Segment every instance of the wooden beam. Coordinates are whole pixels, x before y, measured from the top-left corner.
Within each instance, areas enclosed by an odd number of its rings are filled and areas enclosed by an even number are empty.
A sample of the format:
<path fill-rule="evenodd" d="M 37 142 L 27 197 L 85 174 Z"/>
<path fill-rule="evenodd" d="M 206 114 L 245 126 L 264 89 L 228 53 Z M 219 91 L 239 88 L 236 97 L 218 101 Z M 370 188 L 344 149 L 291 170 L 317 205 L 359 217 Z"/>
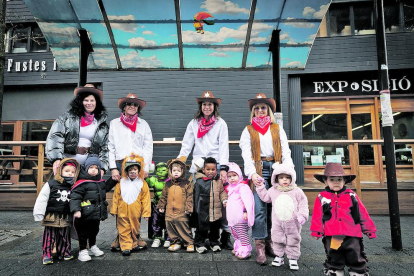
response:
<path fill-rule="evenodd" d="M 353 169 L 355 176 L 356 174 L 356 178 L 354 181 L 354 182 L 358 197 L 361 199 L 362 199 L 361 185 L 360 177 L 359 162 L 359 154 L 358 143 L 354 143 L 353 147 L 354 149 L 354 154 L 353 165 L 354 169 Z"/>
<path fill-rule="evenodd" d="M 43 174 L 44 160 L 44 156 L 45 152 L 44 150 L 45 148 L 43 144 L 39 144 L 38 149 L 38 167 L 37 186 L 37 195 L 39 194 L 41 189 L 43 185 Z"/>

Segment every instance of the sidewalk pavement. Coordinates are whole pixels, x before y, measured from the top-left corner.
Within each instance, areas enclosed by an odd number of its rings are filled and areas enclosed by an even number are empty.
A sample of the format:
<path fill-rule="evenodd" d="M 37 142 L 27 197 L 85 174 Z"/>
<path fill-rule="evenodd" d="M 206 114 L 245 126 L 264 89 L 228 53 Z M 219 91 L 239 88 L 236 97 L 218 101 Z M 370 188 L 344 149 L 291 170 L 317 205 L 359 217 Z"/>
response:
<path fill-rule="evenodd" d="M 110 245 L 115 235 L 115 221 L 113 217 L 101 223 L 101 227 L 97 242 L 98 247 L 104 251 L 105 255 L 101 257 L 92 257 L 92 261 L 83 263 L 76 259 L 69 261 L 59 261 L 55 259 L 55 264 L 46 266 L 41 263 L 42 249 L 41 245 L 43 229 L 38 222 L 34 222 L 31 212 L 4 211 L 0 213 L 0 275 L 130 275 L 221 275 L 225 276 L 236 275 L 304 275 L 308 276 L 322 275 L 322 264 L 325 258 L 322 243 L 311 238 L 309 229 L 310 223 L 306 223 L 302 231 L 302 240 L 301 247 L 302 255 L 299 261 L 299 271 L 294 272 L 289 270 L 288 265 L 282 267 L 260 266 L 255 263 L 256 251 L 249 260 L 239 260 L 227 250 L 217 253 L 210 251 L 206 254 L 186 253 L 184 249 L 176 253 L 170 253 L 164 248 L 150 248 L 132 254 L 128 257 L 124 257 L 119 253 L 110 252 Z M 414 216 L 407 216 L 401 217 L 401 226 L 403 242 L 403 251 L 393 251 L 391 243 L 389 216 L 372 216 L 378 230 L 377 239 L 371 240 L 364 238 L 365 250 L 368 256 L 371 275 L 414 275 Z M 147 237 L 147 224 L 143 219 L 142 228 L 142 236 L 151 246 L 151 241 Z M 72 250 L 76 257 L 78 252 L 77 242 L 73 240 Z M 268 261 L 273 261 L 269 256 Z"/>

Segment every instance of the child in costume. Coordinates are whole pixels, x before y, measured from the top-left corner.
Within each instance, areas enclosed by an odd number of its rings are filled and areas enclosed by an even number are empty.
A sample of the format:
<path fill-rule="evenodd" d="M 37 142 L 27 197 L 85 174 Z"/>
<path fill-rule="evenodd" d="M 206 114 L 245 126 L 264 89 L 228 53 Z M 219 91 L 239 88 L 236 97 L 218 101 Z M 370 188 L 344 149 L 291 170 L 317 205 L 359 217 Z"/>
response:
<path fill-rule="evenodd" d="M 35 221 L 41 221 L 41 225 L 45 227 L 43 237 L 43 265 L 53 264 L 52 252 L 55 245 L 59 258 L 66 260 L 74 259 L 71 253 L 71 238 L 70 233 L 72 220 L 69 205 L 69 200 L 70 190 L 79 173 L 80 167 L 78 162 L 70 157 L 62 160 L 58 168 L 57 173 L 54 177 L 44 184 L 36 200 L 33 212 Z"/>
<path fill-rule="evenodd" d="M 330 275 L 343 276 L 345 264 L 349 269 L 348 271 L 350 276 L 365 275 L 369 275 L 368 271 L 367 260 L 364 250 L 362 235 L 363 233 L 367 235 L 369 239 L 376 238 L 376 228 L 365 207 L 355 193 L 351 190 L 346 188 L 345 185 L 353 181 L 357 176 L 345 173 L 341 164 L 337 163 L 327 163 L 325 169 L 324 174 L 314 174 L 315 178 L 326 185 L 325 190 L 316 197 L 311 223 L 311 235 L 315 240 L 323 237 L 322 242 L 323 242 L 327 258 L 324 264 L 324 271 L 325 275 Z"/>
<path fill-rule="evenodd" d="M 138 237 L 140 226 L 140 220 L 142 216 L 147 222 L 151 214 L 151 202 L 149 189 L 147 183 L 143 180 L 144 176 L 144 161 L 142 157 L 136 156 L 132 153 L 130 157 L 125 158 L 122 165 L 122 178 L 115 188 L 113 197 L 112 206 L 110 212 L 112 215 L 116 215 L 117 227 L 122 255 L 129 256 L 131 251 L 138 247 Z"/>
<path fill-rule="evenodd" d="M 70 202 L 70 210 L 73 214 L 74 220 L 75 220 L 74 225 L 78 236 L 79 244 L 79 254 L 78 259 L 83 262 L 91 260 L 87 247 L 88 241 L 91 254 L 95 256 L 100 256 L 105 253 L 96 246 L 96 238 L 99 232 L 100 221 L 107 219 L 108 215 L 107 210 L 108 203 L 106 200 L 106 194 L 118 183 L 110 178 L 105 182 L 101 177 L 101 163 L 97 155 L 90 154 L 80 172 L 79 179 L 71 189 Z"/>
<path fill-rule="evenodd" d="M 148 233 L 150 238 L 153 237 L 154 239 L 153 243 L 151 247 L 158 248 L 161 244 L 161 240 L 163 237 L 162 231 L 164 230 L 164 247 L 168 248 L 170 245 L 170 240 L 166 229 L 165 218 L 165 213 L 160 213 L 156 207 L 162 195 L 163 190 L 168 176 L 168 171 L 167 164 L 163 162 L 159 162 L 156 166 L 156 175 L 146 179 L 146 181 L 149 187 L 154 189 L 154 194 L 153 199 L 151 205 L 152 215 L 149 220 L 148 225 Z"/>
<path fill-rule="evenodd" d="M 230 185 L 228 187 L 228 200 L 226 208 L 228 224 L 232 233 L 234 240 L 234 250 L 231 252 L 240 259 L 248 259 L 251 255 L 252 248 L 248 234 L 249 228 L 253 226 L 255 217 L 254 210 L 254 199 L 253 194 L 249 186 L 243 183 L 243 176 L 240 167 L 235 163 L 232 162 L 228 164 L 229 169 L 227 173 L 227 178 Z"/>
<path fill-rule="evenodd" d="M 170 238 L 171 244 L 168 250 L 173 252 L 181 249 L 180 239 L 183 240 L 185 246 L 187 246 L 187 252 L 194 252 L 194 242 L 189 224 L 189 218 L 193 210 L 193 184 L 188 181 L 185 176 L 185 163 L 178 159 L 174 159 L 167 163 L 168 167 L 169 179 L 166 183 L 162 192 L 162 196 L 157 205 L 157 209 L 159 209 L 160 213 L 165 213 L 166 227 Z"/>
<path fill-rule="evenodd" d="M 208 157 L 204 162 L 202 172 L 196 172 L 196 181 L 194 185 L 194 212 L 192 216 L 192 221 L 196 229 L 195 234 L 195 241 L 196 251 L 201 254 L 207 252 L 207 247 L 203 244 L 208 236 L 211 248 L 215 252 L 221 251 L 219 237 L 220 239 L 220 233 L 222 213 L 222 207 L 227 205 L 226 204 L 228 196 L 223 187 L 222 181 L 218 178 L 217 171 L 217 162 L 213 157 Z"/>
<path fill-rule="evenodd" d="M 261 200 L 266 203 L 272 203 L 272 225 L 271 234 L 272 248 L 276 256 L 271 265 L 279 267 L 284 264 L 284 254 L 286 253 L 289 263 L 290 270 L 298 270 L 299 267 L 297 262 L 300 256 L 301 229 L 303 224 L 308 220 L 309 214 L 309 209 L 307 197 L 302 190 L 296 184 L 296 173 L 292 166 L 284 164 L 275 163 L 272 167 L 273 171 L 271 179 L 272 186 L 268 191 L 262 181 L 256 186 L 256 190 Z"/>

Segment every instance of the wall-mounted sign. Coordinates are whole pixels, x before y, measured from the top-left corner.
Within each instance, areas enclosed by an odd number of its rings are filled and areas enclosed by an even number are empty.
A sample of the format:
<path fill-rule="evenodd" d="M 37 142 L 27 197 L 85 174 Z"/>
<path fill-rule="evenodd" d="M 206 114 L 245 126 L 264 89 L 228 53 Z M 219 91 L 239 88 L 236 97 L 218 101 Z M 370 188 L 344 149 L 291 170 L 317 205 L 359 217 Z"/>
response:
<path fill-rule="evenodd" d="M 44 61 L 35 60 L 31 59 L 26 61 L 16 61 L 13 59 L 9 58 L 8 60 L 7 58 L 7 72 L 43 72 L 47 71 L 49 65 L 43 60 Z M 53 64 L 53 71 L 57 71 L 57 64 L 56 59 L 54 59 Z"/>
<path fill-rule="evenodd" d="M 304 75 L 301 76 L 301 93 L 302 97 L 327 97 L 336 96 L 340 97 L 349 96 L 373 95 L 378 96 L 379 94 L 378 71 L 369 71 L 367 72 L 335 73 Z M 414 70 L 396 70 L 392 71 L 389 71 L 390 89 L 391 94 L 410 94 L 414 93 L 414 89 L 413 85 L 414 79 Z"/>

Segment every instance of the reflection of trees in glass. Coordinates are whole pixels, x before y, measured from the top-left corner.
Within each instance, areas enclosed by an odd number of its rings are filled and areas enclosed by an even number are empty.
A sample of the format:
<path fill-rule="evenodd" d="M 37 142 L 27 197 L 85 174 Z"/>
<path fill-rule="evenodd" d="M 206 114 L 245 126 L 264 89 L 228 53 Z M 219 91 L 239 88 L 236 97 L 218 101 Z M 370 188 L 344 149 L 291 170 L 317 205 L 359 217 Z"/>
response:
<path fill-rule="evenodd" d="M 346 114 L 317 114 L 313 115 L 302 115 L 303 129 L 303 139 L 309 139 L 313 140 L 324 139 L 347 139 L 347 135 Z"/>

